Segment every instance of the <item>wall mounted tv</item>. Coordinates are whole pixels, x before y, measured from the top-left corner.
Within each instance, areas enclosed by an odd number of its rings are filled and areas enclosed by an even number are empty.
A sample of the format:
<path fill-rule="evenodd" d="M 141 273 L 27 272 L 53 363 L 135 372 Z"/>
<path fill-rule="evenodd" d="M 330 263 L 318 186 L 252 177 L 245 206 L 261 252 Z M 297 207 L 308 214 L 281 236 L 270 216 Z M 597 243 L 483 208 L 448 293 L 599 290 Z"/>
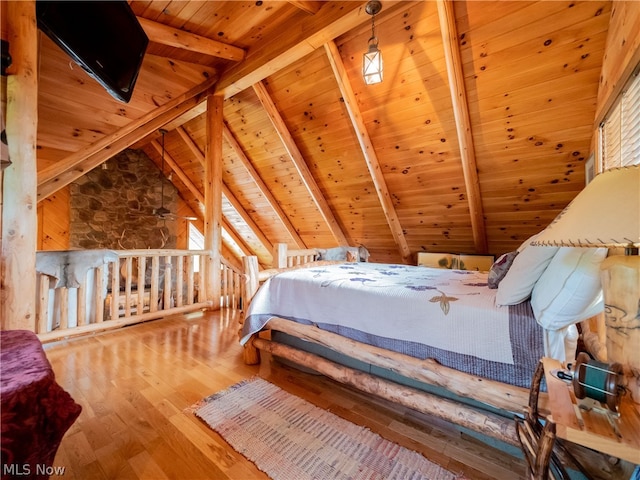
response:
<path fill-rule="evenodd" d="M 130 101 L 149 40 L 126 0 L 116 1 L 54 1 L 36 0 L 36 12 L 38 27 L 95 79 L 115 98 L 125 103 Z"/>

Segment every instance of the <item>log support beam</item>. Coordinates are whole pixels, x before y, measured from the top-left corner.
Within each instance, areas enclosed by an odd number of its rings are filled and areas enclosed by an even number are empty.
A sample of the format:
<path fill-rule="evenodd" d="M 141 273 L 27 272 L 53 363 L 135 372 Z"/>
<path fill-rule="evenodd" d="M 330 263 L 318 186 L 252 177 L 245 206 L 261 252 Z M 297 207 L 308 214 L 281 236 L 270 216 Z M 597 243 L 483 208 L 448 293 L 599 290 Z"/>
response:
<path fill-rule="evenodd" d="M 205 250 L 209 251 L 204 274 L 205 278 L 206 300 L 213 300 L 213 310 L 220 308 L 219 300 L 221 292 L 221 277 L 220 273 L 221 259 L 222 189 L 222 165 L 223 97 L 219 95 L 212 95 L 207 98 L 207 147 L 205 157 L 204 193 L 205 207 Z"/>
<path fill-rule="evenodd" d="M 2 253 L 0 268 L 1 292 L 0 304 L 1 329 L 17 329 L 36 330 L 36 282 L 37 214 L 37 159 L 36 155 L 38 107 L 38 43 L 35 5 L 34 1 L 8 2 L 6 7 L 8 40 L 12 63 L 8 69 L 6 80 L 7 96 L 6 129 L 9 157 L 12 164 L 2 172 Z"/>

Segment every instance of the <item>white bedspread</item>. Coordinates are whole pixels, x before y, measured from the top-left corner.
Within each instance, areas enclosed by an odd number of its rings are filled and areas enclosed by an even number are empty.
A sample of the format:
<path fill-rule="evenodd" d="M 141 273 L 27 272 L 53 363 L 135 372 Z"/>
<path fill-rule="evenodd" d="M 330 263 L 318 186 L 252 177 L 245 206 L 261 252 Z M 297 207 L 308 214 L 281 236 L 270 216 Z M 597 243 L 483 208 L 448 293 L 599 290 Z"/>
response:
<path fill-rule="evenodd" d="M 245 343 L 251 335 L 262 328 L 273 316 L 318 324 L 338 325 L 377 336 L 418 343 L 480 359 L 512 365 L 514 361 L 509 328 L 509 308 L 496 306 L 495 291 L 487 288 L 487 272 L 449 270 L 410 266 L 370 263 L 346 263 L 286 272 L 271 278 L 258 291 L 249 308 L 241 342 Z"/>

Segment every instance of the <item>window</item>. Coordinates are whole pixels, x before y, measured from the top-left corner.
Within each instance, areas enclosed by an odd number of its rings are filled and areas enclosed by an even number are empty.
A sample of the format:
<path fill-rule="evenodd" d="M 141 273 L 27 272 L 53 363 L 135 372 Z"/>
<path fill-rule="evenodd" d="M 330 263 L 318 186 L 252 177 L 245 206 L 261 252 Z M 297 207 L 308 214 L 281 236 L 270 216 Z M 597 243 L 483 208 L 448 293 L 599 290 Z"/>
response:
<path fill-rule="evenodd" d="M 188 250 L 204 250 L 204 235 L 190 222 L 188 222 L 189 226 Z M 199 273 L 200 262 L 198 261 L 194 261 L 194 271 Z M 200 260 L 197 256 L 194 260 Z"/>
<path fill-rule="evenodd" d="M 204 250 L 204 235 L 189 221 L 189 231 L 188 250 Z"/>
<path fill-rule="evenodd" d="M 640 65 L 634 72 L 628 85 L 622 93 L 619 99 L 600 127 L 602 164 L 602 170 L 636 164 L 640 164 Z"/>

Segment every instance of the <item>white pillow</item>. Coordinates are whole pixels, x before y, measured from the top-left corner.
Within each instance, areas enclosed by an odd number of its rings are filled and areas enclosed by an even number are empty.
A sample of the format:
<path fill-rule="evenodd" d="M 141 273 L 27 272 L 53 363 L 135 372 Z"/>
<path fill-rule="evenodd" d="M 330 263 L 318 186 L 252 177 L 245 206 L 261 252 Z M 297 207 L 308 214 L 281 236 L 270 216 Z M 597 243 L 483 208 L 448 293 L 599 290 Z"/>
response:
<path fill-rule="evenodd" d="M 607 248 L 582 248 L 562 247 L 557 252 L 540 278 L 533 290 L 531 300 L 532 308 L 537 321 L 541 326 L 547 329 L 556 330 L 586 319 L 595 314 L 594 307 L 602 308 L 601 298 L 602 290 L 600 276 L 600 265 L 607 255 Z"/>
<path fill-rule="evenodd" d="M 535 235 L 523 243 L 518 249 L 518 253 L 514 259 L 511 266 L 506 274 L 499 284 L 496 296 L 496 303 L 501 306 L 508 305 L 516 305 L 526 300 L 530 297 L 536 283 L 547 267 L 549 263 L 558 250 L 558 247 L 538 246 L 529 245 L 535 237 Z"/>

